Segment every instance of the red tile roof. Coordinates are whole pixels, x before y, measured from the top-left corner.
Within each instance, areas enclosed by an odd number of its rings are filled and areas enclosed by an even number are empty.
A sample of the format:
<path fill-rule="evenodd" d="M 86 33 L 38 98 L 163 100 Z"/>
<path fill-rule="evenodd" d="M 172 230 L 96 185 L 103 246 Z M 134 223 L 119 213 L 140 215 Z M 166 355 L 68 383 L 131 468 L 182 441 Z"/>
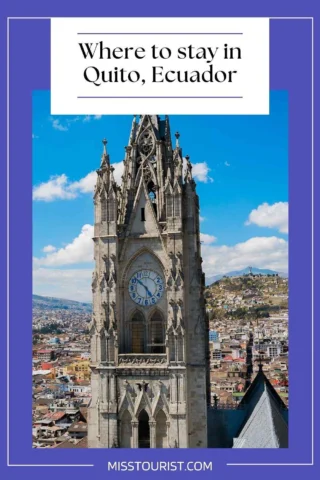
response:
<path fill-rule="evenodd" d="M 54 421 L 56 421 L 62 418 L 66 415 L 65 412 L 61 411 L 56 411 L 58 412 L 53 412 L 46 415 L 45 418 L 50 419 Z"/>

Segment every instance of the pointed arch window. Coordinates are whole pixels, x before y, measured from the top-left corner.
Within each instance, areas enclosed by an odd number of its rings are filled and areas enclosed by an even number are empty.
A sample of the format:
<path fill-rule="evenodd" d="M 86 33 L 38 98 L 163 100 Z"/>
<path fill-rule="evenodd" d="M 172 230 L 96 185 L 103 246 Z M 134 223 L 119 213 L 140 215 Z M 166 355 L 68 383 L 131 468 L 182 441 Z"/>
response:
<path fill-rule="evenodd" d="M 152 203 L 155 201 L 156 197 L 155 192 L 151 190 L 149 193 L 149 198 Z"/>
<path fill-rule="evenodd" d="M 145 323 L 143 315 L 139 312 L 136 312 L 131 321 L 131 353 L 145 353 Z"/>
<path fill-rule="evenodd" d="M 101 202 L 101 222 L 112 221 L 116 221 L 116 203 L 114 199 L 112 199 L 108 200 L 103 198 Z"/>
<path fill-rule="evenodd" d="M 145 410 L 143 409 L 140 413 L 138 419 L 139 423 L 138 424 L 138 447 L 141 448 L 150 448 L 150 433 L 149 420 L 149 416 Z"/>
<path fill-rule="evenodd" d="M 153 207 L 156 214 L 157 214 L 157 209 L 156 192 L 156 188 L 152 180 L 148 184 L 148 195 Z"/>
<path fill-rule="evenodd" d="M 148 194 L 151 201 L 151 202 L 155 202 L 156 200 L 156 188 L 152 180 L 148 184 Z"/>
<path fill-rule="evenodd" d="M 108 221 L 116 221 L 115 214 L 115 203 L 114 199 L 111 199 L 108 203 Z"/>
<path fill-rule="evenodd" d="M 166 209 L 167 217 L 172 217 L 173 215 L 173 199 L 171 195 L 168 195 L 166 198 Z"/>
<path fill-rule="evenodd" d="M 149 323 L 149 345 L 150 353 L 165 353 L 164 331 L 165 327 L 163 318 L 160 312 L 156 311 L 152 316 Z"/>

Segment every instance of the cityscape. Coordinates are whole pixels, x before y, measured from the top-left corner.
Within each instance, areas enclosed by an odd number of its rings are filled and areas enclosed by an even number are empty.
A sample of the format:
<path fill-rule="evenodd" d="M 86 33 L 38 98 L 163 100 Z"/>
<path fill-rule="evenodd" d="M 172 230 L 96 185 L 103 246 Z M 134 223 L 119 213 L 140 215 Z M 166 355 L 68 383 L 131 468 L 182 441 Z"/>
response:
<path fill-rule="evenodd" d="M 157 115 L 62 117 L 51 119 L 52 125 L 43 122 L 48 106 L 48 95 L 36 94 L 34 126 L 50 142 L 53 164 L 43 163 L 41 154 L 47 146 L 39 135 L 35 143 L 33 297 L 33 448 L 287 448 L 289 399 L 288 368 L 288 231 L 286 115 L 287 99 L 284 94 L 272 96 L 270 118 L 227 118 Z M 110 137 L 100 137 L 100 155 L 87 162 L 97 148 L 87 139 L 96 138 L 97 129 L 106 131 Z M 208 151 L 220 159 L 209 164 L 203 160 Z M 119 162 L 118 145 L 126 144 L 123 160 Z M 76 148 L 78 154 L 67 161 L 70 149 Z"/>
<path fill-rule="evenodd" d="M 285 404 L 289 406 L 288 361 L 288 278 L 281 277 L 276 273 L 266 274 L 252 273 L 248 267 L 242 275 L 232 277 L 224 276 L 205 288 L 206 308 L 209 319 L 210 382 L 211 404 L 222 409 L 235 409 L 259 370 L 259 365 L 263 364 L 263 371 Z M 89 328 L 92 312 L 92 304 L 63 300 L 33 295 L 33 448 L 87 448 L 87 410 L 91 400 L 90 371 L 90 341 Z"/>

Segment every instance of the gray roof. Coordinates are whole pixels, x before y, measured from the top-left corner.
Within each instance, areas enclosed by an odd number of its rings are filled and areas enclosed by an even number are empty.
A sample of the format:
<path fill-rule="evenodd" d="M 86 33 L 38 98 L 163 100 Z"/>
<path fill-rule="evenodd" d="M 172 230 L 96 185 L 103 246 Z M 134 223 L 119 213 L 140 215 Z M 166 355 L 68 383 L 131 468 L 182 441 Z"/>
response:
<path fill-rule="evenodd" d="M 255 379 L 244 396 L 241 402 L 242 406 L 246 409 L 246 416 L 237 436 L 234 440 L 233 448 L 288 448 L 288 425 L 286 419 L 286 408 L 279 396 L 262 371 L 260 370 Z"/>

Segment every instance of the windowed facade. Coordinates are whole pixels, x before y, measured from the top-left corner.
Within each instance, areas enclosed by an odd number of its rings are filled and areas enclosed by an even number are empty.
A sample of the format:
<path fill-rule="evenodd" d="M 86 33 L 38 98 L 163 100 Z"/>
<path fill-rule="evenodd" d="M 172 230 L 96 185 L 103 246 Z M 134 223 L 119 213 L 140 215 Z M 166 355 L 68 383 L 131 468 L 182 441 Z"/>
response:
<path fill-rule="evenodd" d="M 102 199 L 101 206 L 101 222 L 105 222 L 107 221 L 111 222 L 116 221 L 116 204 L 114 200 L 110 200 Z"/>
<path fill-rule="evenodd" d="M 157 309 L 148 320 L 140 311 L 134 314 L 130 322 L 130 327 L 128 330 L 129 334 L 127 340 L 124 353 L 165 353 L 165 322 L 163 316 Z"/>

